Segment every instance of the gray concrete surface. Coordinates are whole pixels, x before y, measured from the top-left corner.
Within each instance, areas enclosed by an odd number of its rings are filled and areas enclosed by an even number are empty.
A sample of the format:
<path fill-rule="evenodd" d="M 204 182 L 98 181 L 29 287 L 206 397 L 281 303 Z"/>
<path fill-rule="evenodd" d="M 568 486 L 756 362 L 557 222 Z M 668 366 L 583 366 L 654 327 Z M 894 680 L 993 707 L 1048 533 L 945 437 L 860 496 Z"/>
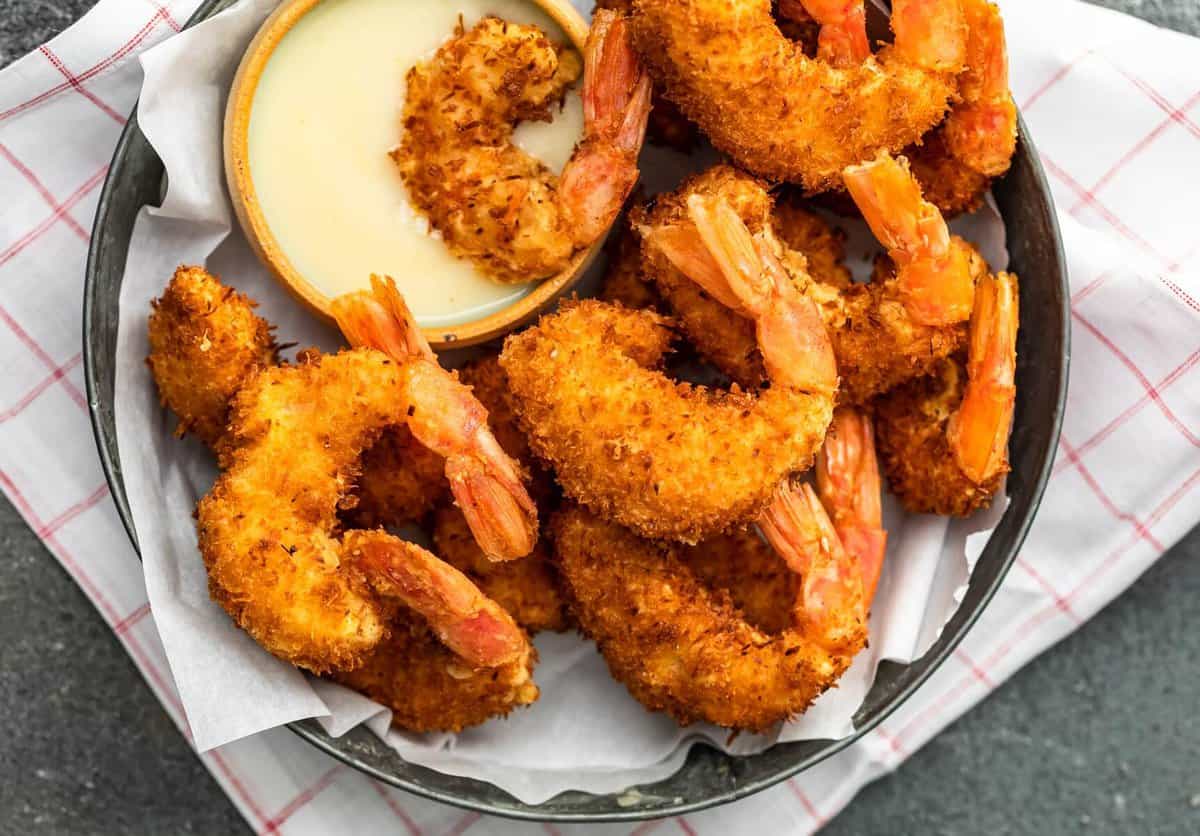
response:
<path fill-rule="evenodd" d="M 1171 551 L 1129 591 L 1078 632 L 1034 662 L 914 756 L 897 773 L 870 786 L 826 829 L 829 834 L 891 834 L 1200 833 L 1200 721 L 1195 717 L 1200 681 L 1200 638 L 1190 619 L 1200 594 L 1200 528 Z M 0 834 L 181 833 L 247 832 L 243 821 L 190 751 L 99 616 L 6 501 L 0 502 Z M 52 36 L 89 8 L 92 0 L 0 0 L 0 67 Z M 1106 4 L 1184 31 L 1200 34 L 1200 5 L 1192 0 L 1104 0 Z"/>

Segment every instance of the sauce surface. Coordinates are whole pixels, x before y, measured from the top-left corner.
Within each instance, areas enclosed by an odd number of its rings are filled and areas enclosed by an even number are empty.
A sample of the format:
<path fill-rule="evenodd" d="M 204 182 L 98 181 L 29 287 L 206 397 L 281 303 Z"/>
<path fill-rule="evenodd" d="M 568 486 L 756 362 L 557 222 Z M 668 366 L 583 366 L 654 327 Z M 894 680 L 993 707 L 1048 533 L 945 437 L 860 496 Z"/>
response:
<path fill-rule="evenodd" d="M 279 43 L 261 75 L 253 100 L 248 135 L 249 160 L 255 191 L 272 234 L 297 271 L 329 297 L 367 287 L 370 273 L 391 274 L 422 327 L 435 327 L 472 321 L 502 308 L 529 292 L 533 285 L 502 285 L 479 273 L 470 262 L 453 257 L 422 215 L 413 208 L 389 151 L 399 143 L 406 74 L 410 67 L 429 58 L 452 34 L 461 14 L 467 28 L 486 14 L 540 26 L 553 41 L 570 44 L 564 32 L 529 0 L 324 0 L 298 21 Z M 552 123 L 524 123 L 516 129 L 515 144 L 559 172 L 582 133 L 582 106 L 575 88 Z"/>

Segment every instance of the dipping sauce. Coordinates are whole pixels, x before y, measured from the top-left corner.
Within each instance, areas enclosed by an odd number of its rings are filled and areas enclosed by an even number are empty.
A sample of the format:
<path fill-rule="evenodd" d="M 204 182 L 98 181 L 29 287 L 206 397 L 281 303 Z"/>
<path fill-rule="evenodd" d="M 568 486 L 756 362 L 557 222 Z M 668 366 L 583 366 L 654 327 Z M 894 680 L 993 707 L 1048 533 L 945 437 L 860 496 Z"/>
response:
<path fill-rule="evenodd" d="M 568 37 L 544 12 L 527 0 L 323 0 L 301 18 L 281 40 L 268 61 L 255 90 L 248 129 L 248 155 L 255 192 L 272 234 L 298 273 L 329 297 L 367 287 L 371 273 L 392 275 L 422 327 L 438 327 L 471 321 L 504 308 L 530 291 L 533 285 L 502 285 L 477 272 L 471 262 L 454 257 L 410 202 L 397 168 L 387 153 L 400 142 L 405 76 L 411 66 L 428 59 L 452 35 L 461 15 L 467 28 L 487 14 L 541 27 L 553 41 L 570 45 Z M 525 122 L 516 129 L 515 144 L 559 172 L 582 134 L 582 105 L 576 88 L 551 123 Z"/>

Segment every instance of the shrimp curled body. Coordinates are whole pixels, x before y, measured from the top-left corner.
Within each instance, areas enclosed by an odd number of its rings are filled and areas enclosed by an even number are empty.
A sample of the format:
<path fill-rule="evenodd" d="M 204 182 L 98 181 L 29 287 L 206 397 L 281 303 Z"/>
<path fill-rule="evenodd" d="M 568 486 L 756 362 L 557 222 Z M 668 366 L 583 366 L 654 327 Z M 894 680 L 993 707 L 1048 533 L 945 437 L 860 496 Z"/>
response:
<path fill-rule="evenodd" d="M 527 282 L 565 270 L 574 254 L 596 241 L 610 224 L 637 179 L 636 158 L 642 144 L 650 102 L 650 84 L 633 53 L 624 20 L 613 12 L 600 12 L 595 18 L 584 55 L 584 137 L 559 176 L 511 142 L 514 124 L 522 120 L 550 120 L 551 110 L 582 71 L 577 55 L 552 43 L 539 28 L 486 17 L 470 30 L 460 30 L 428 61 L 409 70 L 402 142 L 392 153 L 415 206 L 427 215 L 454 254 L 471 260 L 498 282 Z"/>

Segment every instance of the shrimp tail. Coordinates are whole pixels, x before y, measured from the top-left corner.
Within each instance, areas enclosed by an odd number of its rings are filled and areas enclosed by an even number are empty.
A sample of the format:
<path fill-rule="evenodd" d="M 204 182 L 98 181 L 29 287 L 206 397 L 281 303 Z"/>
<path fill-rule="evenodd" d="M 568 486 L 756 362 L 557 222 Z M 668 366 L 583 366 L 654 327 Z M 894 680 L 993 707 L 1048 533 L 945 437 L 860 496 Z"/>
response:
<path fill-rule="evenodd" d="M 895 158 L 881 151 L 873 160 L 848 167 L 843 172 L 845 185 L 867 223 L 897 266 L 897 278 L 906 310 L 916 322 L 926 325 L 950 325 L 970 318 L 974 287 L 966 250 L 952 236 L 940 211 L 925 199 L 904 158 Z"/>
<path fill-rule="evenodd" d="M 573 234 L 577 242 L 589 242 L 597 239 L 613 221 L 638 179 L 637 157 L 643 143 L 651 106 L 651 83 L 634 50 L 627 20 L 612 10 L 596 11 L 585 48 L 585 67 L 582 97 L 584 112 L 584 137 L 562 171 L 559 184 L 559 192 L 570 212 L 575 225 Z"/>
<path fill-rule="evenodd" d="M 523 482 L 520 468 L 503 450 L 488 427 L 488 412 L 465 384 L 440 366 L 392 279 L 372 278 L 372 289 L 338 296 L 332 304 L 335 317 L 352 344 L 377 348 L 402 364 L 408 404 L 407 427 L 422 445 L 446 458 L 445 470 L 451 489 L 484 553 L 492 560 L 508 560 L 528 555 L 536 541 L 537 509 Z"/>
<path fill-rule="evenodd" d="M 815 465 L 817 491 L 823 505 L 833 519 L 834 527 L 845 549 L 858 564 L 862 573 L 864 599 L 867 606 L 872 602 L 882 568 L 888 535 L 882 527 L 881 484 L 872 422 L 869 416 L 856 408 L 843 406 L 835 410 L 833 421 Z"/>
<path fill-rule="evenodd" d="M 835 357 L 825 324 L 815 303 L 796 288 L 777 256 L 778 244 L 767 230 L 752 235 L 734 208 L 724 199 L 709 199 L 693 194 L 687 201 L 689 215 L 717 273 L 705 269 L 690 277 L 718 299 L 731 298 L 735 300 L 734 309 L 755 320 L 758 343 L 771 378 L 810 392 L 834 393 L 838 383 Z M 683 271 L 685 264 L 675 263 Z"/>
<path fill-rule="evenodd" d="M 967 42 L 969 60 L 961 82 L 964 101 L 952 110 L 945 123 L 946 144 L 951 154 L 970 168 L 988 177 L 997 177 L 1008 169 L 1015 149 L 1017 129 L 1016 107 L 1009 89 L 1008 59 L 1003 21 L 998 8 L 986 0 L 967 0 L 964 5 L 969 27 Z"/>
<path fill-rule="evenodd" d="M 865 6 L 863 0 L 802 0 L 803 7 L 820 25 L 817 57 L 836 67 L 849 67 L 866 60 L 871 54 L 866 27 Z"/>
<path fill-rule="evenodd" d="M 385 597 L 394 598 L 423 617 L 442 643 L 468 663 L 477 667 L 498 667 L 515 661 L 530 652 L 528 637 L 500 605 L 484 595 L 468 577 L 421 547 L 383 533 L 356 530 L 346 533 L 343 553 L 377 593 Z"/>
<path fill-rule="evenodd" d="M 352 346 L 366 346 L 380 350 L 397 360 L 418 357 L 433 360 L 435 355 L 392 278 L 374 275 L 370 276 L 371 290 L 356 291 L 338 296 L 331 301 L 330 310 L 340 329 Z"/>
<path fill-rule="evenodd" d="M 454 456 L 447 459 L 446 474 L 454 497 L 482 551 L 492 560 L 506 560 L 525 556 L 531 552 L 536 541 L 536 507 L 520 480 L 503 465 L 494 461 L 490 464 L 474 456 Z"/>
<path fill-rule="evenodd" d="M 802 578 L 798 617 L 814 625 L 826 646 L 832 648 L 851 644 L 860 636 L 866 613 L 862 575 L 846 550 L 826 511 L 811 485 L 785 482 L 778 489 L 771 504 L 758 520 L 759 529 L 789 567 Z"/>
<path fill-rule="evenodd" d="M 962 402 L 950 419 L 947 429 L 947 438 L 956 460 L 965 475 L 977 484 L 982 484 L 1007 467 L 1007 445 L 1013 417 L 1015 398 L 1016 339 L 1019 315 L 1016 275 L 1001 273 L 980 283 L 970 327 L 967 370 L 968 379 Z"/>

